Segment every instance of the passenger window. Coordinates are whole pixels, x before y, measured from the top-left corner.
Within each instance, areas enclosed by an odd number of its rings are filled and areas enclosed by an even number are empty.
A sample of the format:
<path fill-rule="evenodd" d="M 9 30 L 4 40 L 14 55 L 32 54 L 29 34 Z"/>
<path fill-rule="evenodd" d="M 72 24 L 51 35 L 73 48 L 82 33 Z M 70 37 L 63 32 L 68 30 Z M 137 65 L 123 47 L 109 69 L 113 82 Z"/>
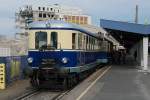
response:
<path fill-rule="evenodd" d="M 45 45 L 47 45 L 47 32 L 36 32 L 35 35 L 35 48 L 38 49 Z"/>
<path fill-rule="evenodd" d="M 79 49 L 82 49 L 82 34 L 80 32 L 78 35 L 78 45 Z"/>
<path fill-rule="evenodd" d="M 76 49 L 76 33 L 72 33 L 72 49 Z"/>
<path fill-rule="evenodd" d="M 90 47 L 91 42 L 90 44 L 91 40 L 90 35 L 88 39 L 89 41 L 89 49 L 88 47 L 89 51 L 91 46 Z"/>
<path fill-rule="evenodd" d="M 101 51 L 107 51 L 108 42 L 104 40 L 105 41 L 101 41 L 102 45 L 101 43 Z"/>
<path fill-rule="evenodd" d="M 89 42 L 88 36 L 86 36 L 86 50 L 88 50 L 88 46 Z"/>
<path fill-rule="evenodd" d="M 57 32 L 51 32 L 51 46 L 57 49 L 57 45 L 58 43 L 57 44 L 58 38 L 57 34 L 58 36 Z"/>
<path fill-rule="evenodd" d="M 86 35 L 84 35 L 84 39 L 83 46 L 84 44 L 83 49 L 87 50 L 86 49 Z"/>

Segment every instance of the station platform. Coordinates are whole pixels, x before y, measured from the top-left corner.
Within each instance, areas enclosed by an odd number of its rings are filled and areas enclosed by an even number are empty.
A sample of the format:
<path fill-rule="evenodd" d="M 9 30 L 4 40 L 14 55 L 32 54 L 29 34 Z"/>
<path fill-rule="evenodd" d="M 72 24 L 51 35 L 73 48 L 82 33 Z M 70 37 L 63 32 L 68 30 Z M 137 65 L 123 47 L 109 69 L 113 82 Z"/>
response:
<path fill-rule="evenodd" d="M 101 79 L 97 81 L 97 82 L 91 89 L 83 98 L 82 100 L 150 100 L 150 74 L 141 72 L 139 70 L 135 69 L 131 66 L 120 66 L 116 65 L 118 66 L 112 66 L 111 70 Z"/>
<path fill-rule="evenodd" d="M 124 64 L 116 65 L 110 65 L 98 70 L 89 77 L 80 83 L 64 96 L 59 100 L 150 100 L 150 73 L 141 71 L 142 70 L 137 69 L 136 65 L 133 63 L 129 63 L 125 65 Z M 29 82 L 28 78 L 27 80 L 22 80 L 18 81 L 11 85 L 5 90 L 0 90 L 0 100 L 15 100 L 13 99 L 28 92 L 32 90 L 32 89 L 29 83 Z"/>
<path fill-rule="evenodd" d="M 4 90 L 0 90 L 0 100 L 14 100 L 14 98 L 19 97 L 17 96 L 23 95 L 23 94 L 28 92 L 32 90 L 32 87 L 30 86 L 29 79 L 25 79 L 23 80 L 19 80 L 11 84 Z"/>
<path fill-rule="evenodd" d="M 75 89 L 71 91 L 69 95 L 64 97 L 63 100 L 102 100 L 150 100 L 150 73 L 143 72 L 138 69 L 136 69 L 136 66 L 130 65 L 113 65 L 109 66 L 111 67 L 102 77 L 95 82 L 93 86 L 90 87 L 91 83 L 92 84 L 94 83 L 90 81 L 83 82 L 84 84 L 76 87 Z M 84 90 L 83 88 L 84 86 Z"/>

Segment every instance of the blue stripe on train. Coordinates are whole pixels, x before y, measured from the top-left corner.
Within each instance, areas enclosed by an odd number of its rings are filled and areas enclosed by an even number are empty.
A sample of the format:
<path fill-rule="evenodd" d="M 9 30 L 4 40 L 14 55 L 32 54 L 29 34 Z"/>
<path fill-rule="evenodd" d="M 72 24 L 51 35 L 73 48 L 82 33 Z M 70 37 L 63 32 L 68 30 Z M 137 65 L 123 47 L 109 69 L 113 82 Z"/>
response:
<path fill-rule="evenodd" d="M 97 59 L 107 59 L 107 53 L 105 52 L 85 52 L 81 51 L 83 52 L 77 51 L 29 51 L 29 57 L 32 57 L 34 59 L 32 64 L 29 65 L 33 67 L 38 67 L 41 63 L 41 59 L 55 59 L 59 67 L 73 67 L 80 66 L 91 63 L 97 61 Z M 61 61 L 63 57 L 69 58 L 67 59 L 69 60 L 67 64 L 63 64 Z"/>

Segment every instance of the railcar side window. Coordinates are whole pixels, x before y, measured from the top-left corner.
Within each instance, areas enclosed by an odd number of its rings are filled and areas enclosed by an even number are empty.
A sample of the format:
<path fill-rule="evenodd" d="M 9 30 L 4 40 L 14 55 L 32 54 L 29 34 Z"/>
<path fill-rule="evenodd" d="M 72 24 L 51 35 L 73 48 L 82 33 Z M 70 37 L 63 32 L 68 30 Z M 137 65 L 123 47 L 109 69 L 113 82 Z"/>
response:
<path fill-rule="evenodd" d="M 91 39 L 89 35 L 89 46 L 88 50 L 90 50 L 90 47 Z"/>
<path fill-rule="evenodd" d="M 88 34 L 86 37 L 86 50 L 88 50 Z"/>
<path fill-rule="evenodd" d="M 86 35 L 84 35 L 84 43 L 83 41 L 84 48 L 82 48 L 86 50 Z"/>
<path fill-rule="evenodd" d="M 102 41 L 101 47 L 101 51 L 108 51 L 108 41 L 104 41 L 106 40 Z"/>
<path fill-rule="evenodd" d="M 47 45 L 47 32 L 43 32 L 39 31 L 41 32 L 36 32 L 35 35 L 35 48 L 38 49 L 45 45 Z"/>
<path fill-rule="evenodd" d="M 51 46 L 57 49 L 58 40 L 58 36 L 57 32 L 51 32 Z"/>
<path fill-rule="evenodd" d="M 76 49 L 76 33 L 72 33 L 72 49 Z"/>
<path fill-rule="evenodd" d="M 82 49 L 82 34 L 80 32 L 78 35 L 78 49 Z"/>

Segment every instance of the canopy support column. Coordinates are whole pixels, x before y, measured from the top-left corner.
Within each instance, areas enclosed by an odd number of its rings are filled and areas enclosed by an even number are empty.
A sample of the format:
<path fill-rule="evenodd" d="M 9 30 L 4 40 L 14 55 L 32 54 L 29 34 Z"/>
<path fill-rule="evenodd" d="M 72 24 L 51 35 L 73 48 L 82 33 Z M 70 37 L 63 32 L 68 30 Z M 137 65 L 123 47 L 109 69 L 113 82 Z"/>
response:
<path fill-rule="evenodd" d="M 142 46 L 143 47 L 142 50 L 142 58 L 144 59 L 141 59 L 143 63 L 142 64 L 143 69 L 142 67 L 142 69 L 146 71 L 147 69 L 148 71 L 148 44 L 149 38 L 147 37 L 143 37 Z"/>

